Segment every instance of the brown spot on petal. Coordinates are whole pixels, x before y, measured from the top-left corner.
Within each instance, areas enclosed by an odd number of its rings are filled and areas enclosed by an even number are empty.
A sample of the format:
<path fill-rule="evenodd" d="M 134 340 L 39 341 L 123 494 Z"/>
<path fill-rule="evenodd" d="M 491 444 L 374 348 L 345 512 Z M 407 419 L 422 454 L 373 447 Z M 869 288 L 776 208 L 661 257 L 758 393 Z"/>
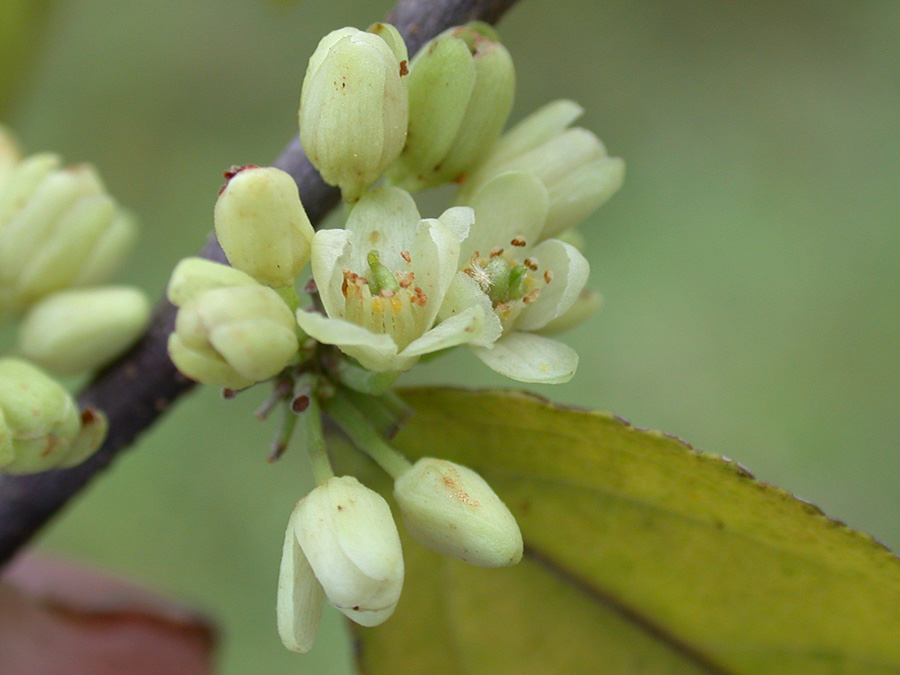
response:
<path fill-rule="evenodd" d="M 407 62 L 408 61 L 404 60 L 400 62 L 399 67 L 399 75 L 402 77 L 407 75 L 409 71 L 408 72 Z"/>
<path fill-rule="evenodd" d="M 234 165 L 222 173 L 226 181 L 224 185 L 219 189 L 218 194 L 221 195 L 233 177 L 242 171 L 248 169 L 255 169 L 259 168 L 257 165 L 250 164 L 246 165 Z"/>

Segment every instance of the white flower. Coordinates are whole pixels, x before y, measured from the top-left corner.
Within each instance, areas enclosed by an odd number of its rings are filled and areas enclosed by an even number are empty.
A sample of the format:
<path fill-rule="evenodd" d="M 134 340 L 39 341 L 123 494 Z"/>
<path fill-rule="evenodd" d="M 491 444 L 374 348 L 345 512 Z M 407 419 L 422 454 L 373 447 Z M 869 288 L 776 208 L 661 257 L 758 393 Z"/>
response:
<path fill-rule="evenodd" d="M 487 365 L 499 373 L 523 382 L 561 383 L 569 380 L 577 368 L 578 356 L 570 347 L 541 335 L 535 334 L 565 314 L 575 305 L 588 278 L 590 264 L 575 247 L 556 239 L 540 240 L 549 207 L 548 192 L 540 180 L 527 171 L 510 171 L 490 179 L 475 194 L 469 203 L 475 211 L 476 220 L 469 236 L 463 243 L 459 260 L 467 262 L 454 280 L 441 311 L 441 317 L 450 317 L 476 304 L 490 308 L 502 328 L 502 337 L 492 344 L 472 344 L 473 352 Z"/>
<path fill-rule="evenodd" d="M 458 267 L 460 241 L 465 238 L 473 219 L 472 210 L 463 206 L 449 209 L 438 219 L 421 219 L 412 196 L 397 188 L 383 188 L 365 194 L 351 211 L 345 229 L 322 230 L 316 233 L 312 246 L 312 272 L 327 316 L 302 310 L 297 313 L 298 324 L 307 334 L 322 343 L 337 345 L 343 352 L 357 359 L 364 367 L 376 372 L 402 371 L 411 367 L 421 355 L 480 339 L 486 314 L 483 305 L 472 305 L 434 326 L 438 311 Z"/>
<path fill-rule="evenodd" d="M 334 477 L 316 488 L 298 503 L 292 514 L 287 528 L 278 584 L 277 613 L 279 633 L 286 648 L 303 653 L 311 648 L 317 628 L 323 597 L 352 620 L 363 626 L 375 626 L 385 621 L 394 611 L 402 588 L 404 569 L 399 536 L 388 505 L 383 498 L 350 476 Z"/>

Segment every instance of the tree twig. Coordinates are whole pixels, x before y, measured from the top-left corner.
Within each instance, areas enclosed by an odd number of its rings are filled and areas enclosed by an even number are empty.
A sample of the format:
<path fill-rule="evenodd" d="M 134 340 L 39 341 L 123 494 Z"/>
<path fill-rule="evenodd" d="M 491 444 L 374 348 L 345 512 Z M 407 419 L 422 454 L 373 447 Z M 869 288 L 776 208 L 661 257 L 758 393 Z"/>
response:
<path fill-rule="evenodd" d="M 101 448 L 86 462 L 74 468 L 25 476 L 0 476 L 0 565 L 5 564 L 49 520 L 122 452 L 132 444 L 140 433 L 151 426 L 180 397 L 195 385 L 178 372 L 168 358 L 166 344 L 174 325 L 175 308 L 163 299 L 156 307 L 151 325 L 138 344 L 85 388 L 79 397 L 81 408 L 92 407 L 104 411 L 110 422 L 109 434 Z M 400 0 L 387 19 L 404 35 L 412 55 L 426 41 L 446 28 L 473 20 L 496 22 L 518 0 Z M 295 136 L 274 164 L 291 174 L 297 183 L 304 206 L 313 224 L 317 224 L 339 202 L 339 190 L 325 184 L 305 156 L 299 141 Z M 212 234 L 201 256 L 224 263 L 224 254 Z"/>

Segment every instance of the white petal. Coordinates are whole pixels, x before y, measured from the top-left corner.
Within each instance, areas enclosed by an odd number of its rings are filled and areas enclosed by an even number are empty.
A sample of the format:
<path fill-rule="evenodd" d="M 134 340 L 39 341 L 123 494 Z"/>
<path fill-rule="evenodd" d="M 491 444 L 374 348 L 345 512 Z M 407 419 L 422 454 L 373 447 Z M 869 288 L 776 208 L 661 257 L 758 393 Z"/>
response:
<path fill-rule="evenodd" d="M 342 229 L 330 229 L 317 231 L 312 242 L 311 257 L 312 273 L 324 306 L 330 316 L 341 317 L 344 304 L 344 298 L 342 293 L 343 269 L 347 263 L 339 259 L 349 253 L 352 235 L 349 231 Z"/>
<path fill-rule="evenodd" d="M 553 384 L 566 382 L 571 379 L 577 367 L 578 359 L 577 353 L 566 345 L 551 339 L 527 333 L 514 332 L 501 338 L 490 348 L 474 347 L 473 351 L 484 363 L 497 372 L 518 381 Z"/>
<path fill-rule="evenodd" d="M 499 318 L 494 311 L 490 299 L 480 288 L 476 281 L 463 272 L 458 272 L 454 277 L 449 287 L 438 315 L 439 320 L 444 321 L 451 317 L 462 313 L 473 307 L 478 306 L 484 311 L 479 333 L 468 340 L 469 344 L 481 346 L 488 346 L 499 338 L 502 332 L 502 326 Z"/>
<path fill-rule="evenodd" d="M 579 224 L 612 197 L 622 186 L 624 181 L 625 165 L 621 158 L 602 157 L 588 163 L 564 177 L 549 188 L 551 208 L 541 238 L 551 237 L 559 232 Z"/>
<path fill-rule="evenodd" d="M 460 242 L 466 239 L 469 235 L 470 231 L 475 219 L 474 211 L 470 207 L 464 206 L 456 206 L 446 210 L 438 219 L 443 225 L 452 231 Z"/>
<path fill-rule="evenodd" d="M 285 647 L 296 652 L 305 653 L 311 649 L 316 636 L 324 598 L 324 592 L 296 539 L 294 531 L 295 514 L 292 514 L 286 532 L 279 574 L 276 609 L 278 633 Z"/>
<path fill-rule="evenodd" d="M 538 262 L 540 275 L 545 270 L 551 270 L 553 275 L 551 281 L 542 287 L 539 296 L 536 301 L 525 309 L 516 321 L 516 328 L 527 331 L 540 329 L 548 323 L 566 312 L 574 304 L 587 281 L 590 269 L 587 260 L 575 247 L 555 239 L 550 239 L 540 244 L 530 253 Z"/>
<path fill-rule="evenodd" d="M 474 306 L 441 322 L 414 341 L 401 352 L 400 356 L 419 356 L 473 341 L 481 335 L 484 316 L 484 310 L 478 306 Z"/>
<path fill-rule="evenodd" d="M 376 334 L 356 324 L 340 319 L 327 318 L 315 312 L 308 312 L 302 309 L 297 311 L 297 322 L 306 334 L 322 343 L 336 345 L 347 354 L 357 359 L 365 367 L 375 372 L 382 372 L 390 370 L 402 370 L 411 366 L 407 359 L 397 359 L 397 345 L 390 336 L 383 334 Z"/>
<path fill-rule="evenodd" d="M 455 234 L 437 219 L 421 220 L 416 229 L 416 241 L 410 250 L 411 260 L 409 267 L 415 274 L 415 284 L 425 292 L 427 303 L 422 325 L 426 328 L 433 323 L 445 295 L 458 268 L 460 243 Z"/>
<path fill-rule="evenodd" d="M 352 272 L 363 273 L 368 269 L 367 256 L 371 250 L 377 250 L 381 255 L 381 262 L 392 270 L 404 268 L 400 252 L 412 250 L 416 233 L 416 224 L 421 219 L 414 200 L 406 191 L 392 187 L 384 187 L 365 193 L 351 210 L 345 228 L 353 233 Z"/>
<path fill-rule="evenodd" d="M 544 335 L 552 335 L 569 330 L 582 323 L 597 313 L 601 309 L 603 302 L 602 295 L 590 289 L 584 289 L 579 295 L 575 302 L 566 313 L 558 317 L 535 332 Z"/>
<path fill-rule="evenodd" d="M 538 146 L 561 134 L 569 125 L 583 113 L 583 108 L 570 100 L 560 99 L 547 104 L 518 123 L 502 136 L 491 150 L 486 168 L 497 166 Z"/>
<path fill-rule="evenodd" d="M 532 172 L 546 185 L 550 186 L 578 168 L 591 161 L 607 155 L 605 147 L 595 134 L 585 129 L 576 127 L 568 130 L 556 137 L 505 164 L 500 170 L 523 170 Z"/>
<path fill-rule="evenodd" d="M 493 247 L 509 247 L 512 239 L 520 235 L 532 247 L 536 242 L 545 223 L 549 206 L 548 192 L 541 181 L 528 172 L 514 171 L 501 174 L 493 178 L 477 191 L 470 203 L 475 212 L 475 223 L 469 237 L 463 244 L 460 255 L 461 263 L 465 264 L 476 250 L 485 257 Z"/>

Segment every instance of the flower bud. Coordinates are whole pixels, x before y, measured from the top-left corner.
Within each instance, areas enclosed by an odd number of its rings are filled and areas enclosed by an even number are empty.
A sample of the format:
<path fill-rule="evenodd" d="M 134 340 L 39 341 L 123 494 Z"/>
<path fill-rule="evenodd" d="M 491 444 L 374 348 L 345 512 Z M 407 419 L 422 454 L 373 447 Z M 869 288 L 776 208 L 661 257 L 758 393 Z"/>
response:
<path fill-rule="evenodd" d="M 496 39 L 496 34 L 485 35 L 478 25 L 453 28 L 443 33 L 424 46 L 411 62 L 409 80 L 409 126 L 406 144 L 397 164 L 391 170 L 392 179 L 400 186 L 413 191 L 456 180 L 481 160 L 499 136 L 512 108 L 515 83 L 513 62 L 507 50 Z"/>
<path fill-rule="evenodd" d="M 167 288 L 167 296 L 170 302 L 179 307 L 206 291 L 218 288 L 237 286 L 255 286 L 259 283 L 245 273 L 223 264 L 197 257 L 189 257 L 179 261 L 172 273 Z"/>
<path fill-rule="evenodd" d="M 278 607 L 279 629 L 287 647 L 305 651 L 311 646 L 316 621 L 315 608 L 307 604 L 316 602 L 316 593 L 310 587 L 310 569 L 315 576 L 329 602 L 355 622 L 364 626 L 375 626 L 386 620 L 394 611 L 402 588 L 404 569 L 399 536 L 388 505 L 382 497 L 349 476 L 334 477 L 316 488 L 296 505 L 288 526 L 279 583 Z"/>
<path fill-rule="evenodd" d="M 59 170 L 59 159 L 52 155 L 36 155 L 17 164 L 0 187 L 0 297 L 8 309 L 20 309 L 55 291 L 71 286 L 99 282 L 115 270 L 133 241 L 135 228 L 130 218 L 121 211 L 108 195 L 93 168 L 84 165 Z"/>
<path fill-rule="evenodd" d="M 120 286 L 61 291 L 49 296 L 31 308 L 18 328 L 19 350 L 23 355 L 44 368 L 58 374 L 70 374 L 94 370 L 109 362 L 131 345 L 144 329 L 149 318 L 150 306 L 144 293 L 136 288 Z"/>
<path fill-rule="evenodd" d="M 170 335 L 168 347 L 170 357 L 181 372 L 191 378 L 203 383 L 237 389 L 271 378 L 287 366 L 297 353 L 298 345 L 295 322 L 291 311 L 275 290 L 255 283 L 251 286 L 231 286 L 202 291 L 181 306 L 176 318 L 175 332 Z"/>
<path fill-rule="evenodd" d="M 214 213 L 215 229 L 218 240 L 232 266 L 248 274 L 263 284 L 274 287 L 291 286 L 309 261 L 311 241 L 314 231 L 301 203 L 296 184 L 289 174 L 276 168 L 264 168 L 249 166 L 227 174 L 228 182 L 219 194 Z"/>
<path fill-rule="evenodd" d="M 609 157 L 603 143 L 591 132 L 582 128 L 567 128 L 584 111 L 572 101 L 561 100 L 550 103 L 516 125 L 499 139 L 483 162 L 466 180 L 457 197 L 457 204 L 469 204 L 480 189 L 498 175 L 511 171 L 526 171 L 538 178 L 549 191 L 549 211 L 540 239 L 546 239 L 579 223 L 608 200 L 622 185 L 624 178 L 624 163 L 621 159 Z"/>
<path fill-rule="evenodd" d="M 34 473 L 52 468 L 73 466 L 86 458 L 99 446 L 105 433 L 106 422 L 103 416 L 93 411 L 87 411 L 80 417 L 74 400 L 62 386 L 40 370 L 21 360 L 13 358 L 0 359 L 0 470 L 7 473 Z"/>
<path fill-rule="evenodd" d="M 438 552 L 478 566 L 496 567 L 518 564 L 523 552 L 523 540 L 515 518 L 483 478 L 469 468 L 444 460 L 423 457 L 406 473 L 395 481 L 394 494 L 406 527 L 411 536 L 423 545 Z"/>
<path fill-rule="evenodd" d="M 339 186 L 346 201 L 356 201 L 367 187 L 375 182 L 400 153 L 406 140 L 408 113 L 406 84 L 401 78 L 406 72 L 405 46 L 388 30 L 389 43 L 378 35 L 353 28 L 343 28 L 328 34 L 321 41 L 310 59 L 303 84 L 299 111 L 300 139 L 307 156 L 328 184 Z"/>

